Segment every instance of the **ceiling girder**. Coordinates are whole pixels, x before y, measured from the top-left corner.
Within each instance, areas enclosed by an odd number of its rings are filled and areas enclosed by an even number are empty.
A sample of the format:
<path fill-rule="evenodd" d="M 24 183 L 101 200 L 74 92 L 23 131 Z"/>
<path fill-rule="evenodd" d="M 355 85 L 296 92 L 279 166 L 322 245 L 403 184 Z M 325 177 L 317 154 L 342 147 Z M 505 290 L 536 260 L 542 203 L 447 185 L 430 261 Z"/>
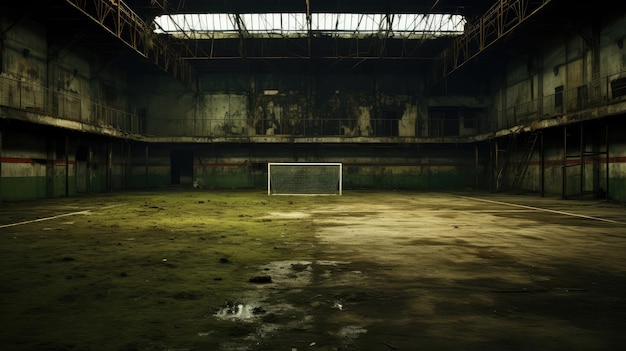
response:
<path fill-rule="evenodd" d="M 191 37 L 186 31 L 179 27 L 179 31 L 187 40 L 182 40 L 173 36 L 153 34 L 153 23 L 147 23 L 121 0 L 65 0 L 140 54 L 185 83 L 191 83 L 192 67 L 187 60 L 191 58 L 215 59 L 214 44 L 215 37 L 211 39 L 211 53 L 206 53 L 199 44 L 199 40 Z M 546 5 L 551 0 L 498 0 L 475 24 L 467 26 L 465 33 L 456 39 L 435 58 L 434 77 L 435 82 L 446 77 L 496 42 Z M 386 12 L 384 20 L 380 24 L 377 47 L 373 48 L 378 58 L 412 58 L 408 52 L 416 50 L 414 46 L 410 49 L 405 46 L 408 40 L 402 40 L 402 51 L 392 53 L 388 51 L 387 46 L 390 37 L 393 12 Z M 305 0 L 306 9 L 307 43 L 304 55 L 296 55 L 302 58 L 314 58 L 313 48 L 315 36 L 312 29 L 310 0 Z M 238 13 L 235 13 L 236 27 L 239 33 L 239 52 L 236 58 L 244 58 L 248 56 L 244 39 L 249 36 L 248 30 Z M 185 0 L 150 0 L 151 7 L 157 7 L 169 15 L 169 10 L 176 12 L 185 8 Z M 350 52 L 346 57 L 361 58 L 358 48 L 360 40 L 355 38 L 357 46 L 356 53 Z M 376 41 L 369 41 L 371 46 Z M 337 59 L 342 56 L 337 53 Z"/>
<path fill-rule="evenodd" d="M 468 25 L 464 34 L 458 37 L 445 49 L 438 55 L 435 61 L 434 72 L 433 78 L 435 82 L 445 78 L 466 63 L 474 58 L 486 49 L 508 34 L 516 27 L 547 5 L 552 0 L 500 0 L 494 5 L 473 25 Z"/>
<path fill-rule="evenodd" d="M 172 43 L 162 37 L 154 35 L 152 28 L 120 0 L 65 0 L 67 2 L 138 53 L 149 60 L 187 85 L 191 87 L 192 75 L 192 70 L 190 65 L 182 59 L 180 53 L 172 49 Z"/>

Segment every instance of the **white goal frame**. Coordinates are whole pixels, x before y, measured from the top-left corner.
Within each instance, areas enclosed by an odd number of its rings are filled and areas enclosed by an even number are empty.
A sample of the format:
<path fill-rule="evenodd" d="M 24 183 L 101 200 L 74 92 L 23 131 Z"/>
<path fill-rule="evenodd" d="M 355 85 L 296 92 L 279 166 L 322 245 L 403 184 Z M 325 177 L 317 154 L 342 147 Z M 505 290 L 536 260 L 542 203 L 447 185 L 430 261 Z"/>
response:
<path fill-rule="evenodd" d="M 267 166 L 267 195 L 286 195 L 309 196 L 313 196 L 342 195 L 343 179 L 343 164 L 339 162 L 269 162 Z M 338 166 L 338 194 L 308 194 L 304 193 L 282 194 L 272 194 L 271 181 L 271 166 Z"/>

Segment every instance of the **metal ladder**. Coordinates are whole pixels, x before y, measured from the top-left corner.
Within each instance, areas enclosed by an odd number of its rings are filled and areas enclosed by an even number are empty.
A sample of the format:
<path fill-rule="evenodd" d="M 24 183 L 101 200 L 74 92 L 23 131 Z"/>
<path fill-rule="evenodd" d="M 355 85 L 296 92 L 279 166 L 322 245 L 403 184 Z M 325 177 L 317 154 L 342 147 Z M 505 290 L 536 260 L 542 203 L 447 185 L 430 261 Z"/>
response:
<path fill-rule="evenodd" d="M 520 190 L 521 186 L 533 154 L 535 147 L 539 134 L 539 132 L 532 132 L 529 136 L 526 142 L 523 158 L 516 165 L 515 169 L 515 173 L 511 183 L 511 190 Z"/>
<path fill-rule="evenodd" d="M 505 183 L 506 175 L 512 163 L 511 156 L 515 151 L 517 143 L 517 133 L 510 134 L 508 143 L 507 148 L 502 150 L 498 149 L 497 152 L 505 152 L 505 155 L 497 175 L 496 180 L 496 191 L 502 191 L 506 190 L 506 185 Z"/>

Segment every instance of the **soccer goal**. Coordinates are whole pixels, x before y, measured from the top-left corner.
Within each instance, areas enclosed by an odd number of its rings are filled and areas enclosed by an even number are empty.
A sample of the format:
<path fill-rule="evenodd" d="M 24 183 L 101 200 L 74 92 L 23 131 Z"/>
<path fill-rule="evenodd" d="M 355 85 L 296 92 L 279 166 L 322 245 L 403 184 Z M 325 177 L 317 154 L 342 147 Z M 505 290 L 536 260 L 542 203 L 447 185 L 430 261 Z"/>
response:
<path fill-rule="evenodd" d="M 342 195 L 342 163 L 302 163 L 268 163 L 268 182 L 267 187 L 268 191 L 268 195 Z"/>

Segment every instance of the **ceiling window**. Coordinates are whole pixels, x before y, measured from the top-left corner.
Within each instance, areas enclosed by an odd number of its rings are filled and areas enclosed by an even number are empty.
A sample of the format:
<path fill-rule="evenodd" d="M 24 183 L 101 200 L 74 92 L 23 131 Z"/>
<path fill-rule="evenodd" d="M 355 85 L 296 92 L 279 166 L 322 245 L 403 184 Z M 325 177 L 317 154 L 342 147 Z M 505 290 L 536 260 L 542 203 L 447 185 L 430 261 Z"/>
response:
<path fill-rule="evenodd" d="M 180 37 L 198 39 L 238 37 L 242 36 L 267 38 L 276 37 L 295 37 L 311 35 L 316 36 L 329 36 L 351 38 L 378 36 L 384 37 L 421 39 L 433 37 L 456 35 L 462 34 L 465 24 L 464 16 L 457 15 L 435 14 L 363 14 L 341 13 L 313 13 L 309 21 L 305 13 L 274 13 L 234 14 L 217 13 L 213 14 L 190 14 L 168 15 L 157 17 L 154 23 L 155 33 L 164 34 L 169 34 Z"/>

